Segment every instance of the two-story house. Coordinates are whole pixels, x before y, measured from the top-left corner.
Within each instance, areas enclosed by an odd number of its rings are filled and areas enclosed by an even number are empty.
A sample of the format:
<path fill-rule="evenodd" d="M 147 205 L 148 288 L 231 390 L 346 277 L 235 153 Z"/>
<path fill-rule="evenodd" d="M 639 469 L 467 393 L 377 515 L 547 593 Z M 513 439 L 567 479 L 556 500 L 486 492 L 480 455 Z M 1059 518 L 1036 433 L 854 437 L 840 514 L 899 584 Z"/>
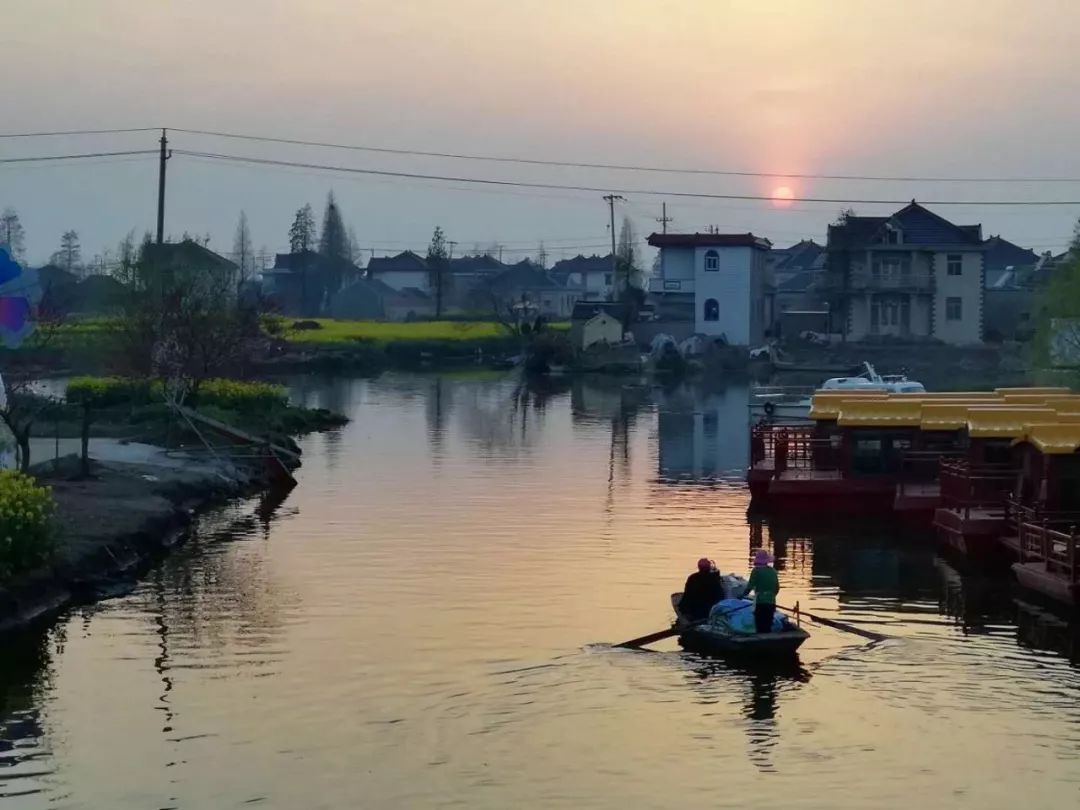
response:
<path fill-rule="evenodd" d="M 584 297 L 590 300 L 604 301 L 610 298 L 614 289 L 614 274 L 611 253 L 605 256 L 594 255 L 587 257 L 579 255 L 571 259 L 564 259 L 556 262 L 551 269 L 551 275 L 557 279 L 562 278 L 566 286 L 580 289 Z"/>
<path fill-rule="evenodd" d="M 900 337 L 934 337 L 950 344 L 978 343 L 983 335 L 984 244 L 980 225 L 963 226 L 954 224 L 914 202 L 886 217 L 848 216 L 828 229 L 825 287 L 836 319 L 832 327 L 853 341 L 875 335 L 890 335 Z"/>
<path fill-rule="evenodd" d="M 718 234 L 714 233 L 668 234 L 652 233 L 647 243 L 660 251 L 655 273 L 649 280 L 649 292 L 660 317 L 693 320 L 695 333 L 725 338 L 729 344 L 759 346 L 773 322 L 773 288 L 766 263 L 771 243 L 752 234 Z"/>

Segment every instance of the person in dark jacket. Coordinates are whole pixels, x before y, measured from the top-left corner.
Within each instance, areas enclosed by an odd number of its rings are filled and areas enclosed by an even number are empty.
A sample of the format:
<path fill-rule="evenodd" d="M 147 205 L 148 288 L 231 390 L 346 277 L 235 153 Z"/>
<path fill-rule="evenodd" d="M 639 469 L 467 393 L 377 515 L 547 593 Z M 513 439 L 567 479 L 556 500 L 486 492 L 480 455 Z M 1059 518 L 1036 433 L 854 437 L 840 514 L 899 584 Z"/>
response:
<path fill-rule="evenodd" d="M 692 620 L 700 620 L 708 617 L 710 609 L 725 596 L 719 573 L 709 559 L 703 558 L 698 561 L 698 570 L 689 576 L 684 587 L 683 595 L 679 605 L 679 610 L 683 615 Z"/>

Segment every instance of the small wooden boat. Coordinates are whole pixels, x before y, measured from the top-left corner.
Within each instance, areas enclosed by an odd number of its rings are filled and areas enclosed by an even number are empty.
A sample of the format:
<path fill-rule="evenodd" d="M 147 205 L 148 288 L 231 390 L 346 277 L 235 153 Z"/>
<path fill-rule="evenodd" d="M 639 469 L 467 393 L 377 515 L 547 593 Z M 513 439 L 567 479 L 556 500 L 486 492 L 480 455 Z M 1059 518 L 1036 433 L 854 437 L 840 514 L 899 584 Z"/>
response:
<path fill-rule="evenodd" d="M 676 614 L 675 628 L 680 629 L 679 642 L 685 649 L 703 654 L 766 658 L 772 659 L 793 656 L 810 634 L 786 618 L 783 630 L 779 632 L 745 635 L 722 632 L 710 626 L 692 622 L 680 613 L 678 606 L 682 597 L 682 592 L 671 594 L 671 602 Z"/>

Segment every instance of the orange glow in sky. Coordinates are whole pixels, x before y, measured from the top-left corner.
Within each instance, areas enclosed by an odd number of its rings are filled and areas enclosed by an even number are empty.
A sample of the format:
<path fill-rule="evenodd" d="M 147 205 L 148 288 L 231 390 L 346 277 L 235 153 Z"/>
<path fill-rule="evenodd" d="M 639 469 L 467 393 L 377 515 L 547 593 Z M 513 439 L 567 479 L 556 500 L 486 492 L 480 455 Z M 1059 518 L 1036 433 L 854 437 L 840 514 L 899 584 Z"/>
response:
<path fill-rule="evenodd" d="M 786 186 L 781 186 L 774 189 L 771 195 L 772 201 L 772 205 L 777 208 L 786 208 L 790 206 L 794 197 L 794 193 L 790 187 Z"/>

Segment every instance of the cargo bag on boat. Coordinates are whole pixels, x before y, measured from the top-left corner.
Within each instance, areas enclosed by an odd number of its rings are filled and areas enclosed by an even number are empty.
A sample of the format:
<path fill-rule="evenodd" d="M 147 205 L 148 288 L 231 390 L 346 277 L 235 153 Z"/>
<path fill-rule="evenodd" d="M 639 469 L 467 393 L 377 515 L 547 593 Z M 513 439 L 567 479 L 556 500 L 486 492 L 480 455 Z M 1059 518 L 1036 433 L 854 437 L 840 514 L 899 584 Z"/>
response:
<path fill-rule="evenodd" d="M 752 635 L 756 633 L 753 602 L 745 599 L 724 599 L 712 607 L 707 624 L 708 627 L 718 632 L 740 635 Z M 772 632 L 780 632 L 784 629 L 785 617 L 777 611 L 773 618 Z"/>

